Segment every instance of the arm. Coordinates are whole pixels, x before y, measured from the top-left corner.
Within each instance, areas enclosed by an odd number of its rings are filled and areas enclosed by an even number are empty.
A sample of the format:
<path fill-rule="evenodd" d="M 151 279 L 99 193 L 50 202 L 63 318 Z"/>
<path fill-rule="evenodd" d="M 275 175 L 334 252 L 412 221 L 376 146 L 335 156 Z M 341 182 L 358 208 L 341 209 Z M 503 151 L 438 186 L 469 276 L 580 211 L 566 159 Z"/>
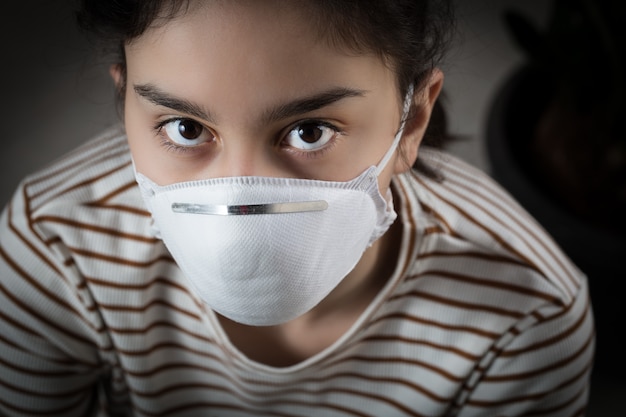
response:
<path fill-rule="evenodd" d="M 583 416 L 589 396 L 589 379 L 592 366 L 595 338 L 592 313 L 586 281 L 583 281 L 577 296 L 569 306 L 546 305 L 521 320 L 497 342 L 469 380 L 459 400 L 459 416 L 521 416 L 525 415 L 559 417 Z"/>
<path fill-rule="evenodd" d="M 89 310 L 89 298 L 80 290 L 78 277 L 72 275 L 73 266 L 64 257 L 59 245 L 53 241 L 43 241 L 33 229 L 25 216 L 17 214 L 23 211 L 16 200 L 7 207 L 0 219 L 0 415 L 15 416 L 40 414 L 76 416 L 94 415 L 97 408 L 95 392 L 102 367 L 102 363 L 97 346 L 102 340 L 102 329 L 94 313 Z"/>

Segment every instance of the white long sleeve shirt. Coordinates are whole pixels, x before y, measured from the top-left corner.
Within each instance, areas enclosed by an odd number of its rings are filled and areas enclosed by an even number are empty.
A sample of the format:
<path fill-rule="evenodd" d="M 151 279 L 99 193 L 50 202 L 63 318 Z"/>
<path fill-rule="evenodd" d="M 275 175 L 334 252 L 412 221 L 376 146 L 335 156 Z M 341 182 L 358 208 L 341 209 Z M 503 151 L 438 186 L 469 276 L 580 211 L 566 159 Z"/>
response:
<path fill-rule="evenodd" d="M 294 366 L 277 368 L 251 361 L 230 342 L 214 313 L 200 301 L 160 240 L 150 233 L 150 218 L 137 189 L 124 133 L 114 128 L 59 161 L 25 179 L 0 217 L 0 416 L 117 416 L 434 416 L 580 416 L 585 413 L 594 345 L 594 328 L 586 279 L 530 216 L 487 176 L 450 156 L 423 148 L 420 155 L 446 177 L 440 183 L 413 172 L 393 178 L 397 212 L 403 225 L 403 240 L 397 268 L 385 287 L 343 337 L 322 352 Z"/>

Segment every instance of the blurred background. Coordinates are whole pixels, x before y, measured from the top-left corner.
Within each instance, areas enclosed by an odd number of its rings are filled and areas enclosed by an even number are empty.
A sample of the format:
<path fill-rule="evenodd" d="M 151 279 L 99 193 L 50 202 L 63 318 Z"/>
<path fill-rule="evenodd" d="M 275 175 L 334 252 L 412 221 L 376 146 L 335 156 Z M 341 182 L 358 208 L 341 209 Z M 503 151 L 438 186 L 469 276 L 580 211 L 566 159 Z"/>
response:
<path fill-rule="evenodd" d="M 108 77 L 108 64 L 95 53 L 76 27 L 73 14 L 73 0 L 23 0 L 7 2 L 3 5 L 3 20 L 0 30 L 3 46 L 0 60 L 2 93 L 1 110 L 2 119 L 0 158 L 0 205 L 5 206 L 22 177 L 38 168 L 44 166 L 118 120 L 112 83 Z M 444 66 L 446 105 L 450 132 L 459 138 L 447 146 L 450 152 L 494 175 L 493 153 L 487 142 L 488 131 L 494 128 L 490 117 L 492 109 L 504 86 L 527 58 L 512 40 L 503 18 L 505 10 L 517 10 L 540 28 L 549 18 L 551 1 L 543 0 L 457 0 L 458 35 Z M 589 416 L 626 416 L 626 407 L 621 400 L 626 394 L 626 384 L 622 374 L 595 372 Z M 624 311 L 621 307 L 601 313 L 601 318 L 607 329 L 605 333 L 614 333 L 613 338 L 599 339 L 599 345 L 604 347 L 617 342 L 618 332 L 623 328 Z M 617 350 L 601 350 L 607 369 L 614 362 L 618 369 L 624 369 L 624 356 L 611 357 Z M 610 303 L 596 298 L 592 283 L 592 298 L 597 305 Z M 611 280 L 626 278 L 618 273 Z"/>

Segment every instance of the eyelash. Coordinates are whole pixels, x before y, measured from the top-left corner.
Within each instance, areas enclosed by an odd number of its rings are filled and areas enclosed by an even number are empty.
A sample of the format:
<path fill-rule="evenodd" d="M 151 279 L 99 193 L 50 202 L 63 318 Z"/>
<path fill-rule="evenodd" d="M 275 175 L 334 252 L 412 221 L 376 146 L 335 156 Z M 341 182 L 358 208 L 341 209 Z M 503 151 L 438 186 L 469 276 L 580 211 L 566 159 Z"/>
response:
<path fill-rule="evenodd" d="M 290 148 L 286 145 L 283 145 L 289 153 L 293 154 L 300 158 L 309 159 L 315 159 L 320 157 L 334 148 L 338 140 L 344 133 L 343 131 L 333 124 L 319 119 L 304 119 L 296 122 L 286 129 L 285 133 L 281 134 L 281 144 L 286 135 L 293 130 L 301 126 L 309 124 L 314 125 L 327 127 L 328 128 L 335 132 L 335 135 L 326 145 L 319 149 L 313 150 L 303 150 L 295 148 Z"/>
<path fill-rule="evenodd" d="M 172 118 L 165 119 L 156 123 L 153 127 L 154 133 L 158 136 L 160 141 L 160 145 L 164 147 L 166 151 L 177 153 L 187 153 L 193 151 L 194 147 L 190 146 L 184 146 L 178 145 L 169 140 L 166 135 L 163 131 L 165 126 L 169 123 L 184 120 L 194 120 L 186 117 L 170 117 Z"/>
<path fill-rule="evenodd" d="M 300 158 L 309 159 L 315 159 L 320 157 L 324 154 L 332 149 L 336 145 L 338 138 L 342 136 L 344 132 L 333 124 L 322 120 L 314 119 L 304 119 L 296 122 L 286 129 L 285 133 L 281 134 L 280 141 L 281 144 L 286 134 L 300 126 L 310 124 L 327 127 L 335 132 L 335 137 L 325 146 L 319 149 L 306 151 L 295 148 L 288 148 L 287 145 L 282 145 L 290 153 L 295 155 Z M 187 117 L 172 117 L 157 122 L 153 127 L 154 133 L 160 138 L 160 145 L 170 152 L 181 153 L 188 153 L 194 151 L 194 146 L 183 146 L 176 144 L 169 140 L 163 132 L 165 126 L 169 123 L 184 120 L 194 120 Z"/>

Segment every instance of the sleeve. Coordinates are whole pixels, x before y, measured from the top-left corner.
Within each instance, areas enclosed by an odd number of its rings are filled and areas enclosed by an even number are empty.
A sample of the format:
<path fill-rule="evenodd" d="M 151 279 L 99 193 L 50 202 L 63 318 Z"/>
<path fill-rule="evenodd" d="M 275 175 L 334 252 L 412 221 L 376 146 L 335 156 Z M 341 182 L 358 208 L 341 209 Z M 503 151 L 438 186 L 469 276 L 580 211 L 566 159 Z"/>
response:
<path fill-rule="evenodd" d="M 580 290 L 570 305 L 545 305 L 534 311 L 509 330 L 482 360 L 471 380 L 467 381 L 466 388 L 458 403 L 459 416 L 530 416 L 571 417 L 584 415 L 589 395 L 589 383 L 594 354 L 595 334 L 592 312 L 586 280 L 582 280 Z"/>
<path fill-rule="evenodd" d="M 77 283 L 79 279 L 69 274 L 72 270 L 71 260 L 65 259 L 54 237 L 44 240 L 35 231 L 30 223 L 25 208 L 20 205 L 19 198 L 15 198 L 7 207 L 0 218 L 0 416 L 62 415 L 67 416 L 88 416 L 103 413 L 99 403 L 99 384 L 102 380 L 106 369 L 100 353 L 102 349 L 102 325 L 95 320 L 96 315 L 90 305 L 89 299 Z"/>

